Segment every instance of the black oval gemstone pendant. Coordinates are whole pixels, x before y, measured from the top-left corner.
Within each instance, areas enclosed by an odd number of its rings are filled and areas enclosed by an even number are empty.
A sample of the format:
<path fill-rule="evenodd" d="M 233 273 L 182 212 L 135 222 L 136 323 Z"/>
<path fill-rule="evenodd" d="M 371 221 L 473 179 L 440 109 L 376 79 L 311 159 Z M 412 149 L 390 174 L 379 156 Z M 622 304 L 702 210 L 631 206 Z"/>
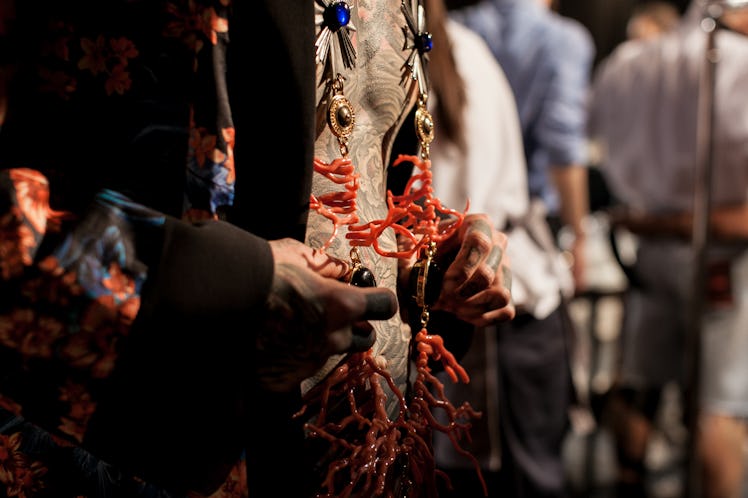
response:
<path fill-rule="evenodd" d="M 352 270 L 350 275 L 349 282 L 352 285 L 360 287 L 376 287 L 376 280 L 374 274 L 369 269 L 362 265 L 356 265 Z"/>
<path fill-rule="evenodd" d="M 422 307 L 432 305 L 438 298 L 441 291 L 443 276 L 440 268 L 432 258 L 428 257 L 415 263 L 411 271 L 409 279 L 409 291 L 418 306 Z"/>

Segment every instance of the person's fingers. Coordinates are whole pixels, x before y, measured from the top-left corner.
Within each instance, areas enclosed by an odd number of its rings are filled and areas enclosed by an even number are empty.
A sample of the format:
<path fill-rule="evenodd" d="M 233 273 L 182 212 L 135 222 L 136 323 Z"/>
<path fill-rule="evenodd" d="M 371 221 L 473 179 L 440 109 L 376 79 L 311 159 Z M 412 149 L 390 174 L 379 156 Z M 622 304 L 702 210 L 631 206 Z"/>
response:
<path fill-rule="evenodd" d="M 471 320 L 466 320 L 478 326 L 484 326 L 490 324 L 513 319 L 516 313 L 515 308 L 510 296 L 502 295 L 494 300 L 488 305 L 479 310 Z"/>
<path fill-rule="evenodd" d="M 504 257 L 504 262 L 501 266 L 500 278 L 500 284 L 502 288 L 508 295 L 511 301 L 512 295 L 512 282 L 511 261 L 508 255 Z"/>
<path fill-rule="evenodd" d="M 512 306 L 511 294 L 508 289 L 502 286 L 496 286 L 479 293 L 463 301 L 458 301 L 453 304 L 452 312 L 459 318 L 477 326 L 481 326 L 498 321 L 507 317 L 512 318 L 514 313 L 512 309 L 505 309 Z"/>
<path fill-rule="evenodd" d="M 370 322 L 359 322 L 351 326 L 335 330 L 329 333 L 328 339 L 334 354 L 350 352 L 364 352 L 370 349 L 374 344 L 376 340 L 376 331 Z"/>
<path fill-rule="evenodd" d="M 516 315 L 516 309 L 512 301 L 510 303 L 500 309 L 494 310 L 481 316 L 481 320 L 475 326 L 482 327 L 492 324 L 513 320 Z"/>
<path fill-rule="evenodd" d="M 351 266 L 345 261 L 332 256 L 324 251 L 313 248 L 308 256 L 308 264 L 310 268 L 317 272 L 321 276 L 330 278 L 340 280 L 348 276 Z"/>
<path fill-rule="evenodd" d="M 349 263 L 330 255 L 324 251 L 312 248 L 294 239 L 286 238 L 271 241 L 269 242 L 274 259 L 276 264 L 282 264 L 287 263 L 307 268 L 324 277 L 332 278 L 338 280 L 346 276 L 350 268 Z"/>
<path fill-rule="evenodd" d="M 368 322 L 359 322 L 361 323 L 354 324 L 352 328 L 352 337 L 349 351 L 354 352 L 362 352 L 366 351 L 372 347 L 376 340 L 376 333 L 374 327 Z"/>
<path fill-rule="evenodd" d="M 474 217 L 466 227 L 463 236 L 463 242 L 457 254 L 445 273 L 443 293 L 455 293 L 463 298 L 467 298 L 491 286 L 496 278 L 496 274 L 504 256 L 506 244 L 506 236 L 502 233 L 494 230 L 486 217 Z"/>
<path fill-rule="evenodd" d="M 494 282 L 487 288 L 465 298 L 452 295 L 443 295 L 432 308 L 436 310 L 449 311 L 462 320 L 478 326 L 482 326 L 501 321 L 513 319 L 516 313 L 512 299 L 511 287 L 512 283 L 512 277 L 509 257 L 505 256 L 496 275 Z"/>
<path fill-rule="evenodd" d="M 258 351 L 257 360 L 257 371 L 261 384 L 272 390 L 285 390 L 318 370 L 331 355 L 355 351 L 365 351 L 373 345 L 376 338 L 375 330 L 367 321 L 388 319 L 397 312 L 397 302 L 395 294 L 388 289 L 355 287 L 331 278 L 325 278 L 304 267 L 292 264 L 276 264 L 272 287 L 266 306 L 263 326 L 257 330 L 255 344 Z"/>
<path fill-rule="evenodd" d="M 380 288 L 363 288 L 339 283 L 335 281 L 328 281 L 331 287 L 326 304 L 328 310 L 327 319 L 328 341 L 334 353 L 340 353 L 352 351 L 366 351 L 374 344 L 376 337 L 374 329 L 368 321 L 375 320 L 387 320 L 397 312 L 398 306 L 396 295 L 391 290 Z"/>
<path fill-rule="evenodd" d="M 439 252 L 443 254 L 454 253 L 459 250 L 463 235 L 467 227 L 471 225 L 477 218 L 484 215 L 469 214 L 464 217 L 459 229 L 449 237 L 443 240 L 439 245 Z M 439 227 L 440 231 L 448 230 L 451 225 L 455 223 L 455 218 L 449 217 L 439 221 Z"/>
<path fill-rule="evenodd" d="M 358 322 L 373 320 L 387 320 L 397 312 L 398 306 L 396 295 L 388 289 L 382 288 L 366 288 L 353 286 L 335 281 L 330 280 L 325 283 L 330 287 L 327 292 L 326 305 L 328 309 L 327 318 L 327 327 L 329 331 Z"/>

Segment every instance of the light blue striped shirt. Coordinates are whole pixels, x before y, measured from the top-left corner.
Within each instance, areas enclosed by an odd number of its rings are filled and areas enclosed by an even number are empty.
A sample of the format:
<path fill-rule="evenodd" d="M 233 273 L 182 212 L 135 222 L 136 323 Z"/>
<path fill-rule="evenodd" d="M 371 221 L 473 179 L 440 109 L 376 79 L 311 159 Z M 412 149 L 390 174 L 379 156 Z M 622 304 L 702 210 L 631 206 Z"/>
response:
<path fill-rule="evenodd" d="M 557 214 L 559 206 L 558 194 L 548 176 L 549 166 L 587 165 L 586 109 L 595 47 L 591 36 L 585 27 L 573 19 L 561 16 L 532 0 L 484 0 L 478 4 L 449 13 L 457 20 L 480 34 L 486 41 L 505 72 L 515 95 L 519 112 L 528 167 L 528 184 L 531 197 L 542 197 L 551 213 Z"/>

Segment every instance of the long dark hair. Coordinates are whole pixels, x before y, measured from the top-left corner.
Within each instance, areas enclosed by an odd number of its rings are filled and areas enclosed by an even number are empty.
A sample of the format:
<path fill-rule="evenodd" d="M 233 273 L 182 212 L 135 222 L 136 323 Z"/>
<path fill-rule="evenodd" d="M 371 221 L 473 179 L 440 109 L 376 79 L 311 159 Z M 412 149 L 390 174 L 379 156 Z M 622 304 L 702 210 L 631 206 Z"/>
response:
<path fill-rule="evenodd" d="M 447 11 L 444 0 L 424 0 L 426 15 L 427 30 L 432 34 L 434 42 L 433 48 L 429 54 L 429 64 L 428 68 L 430 77 L 432 94 L 436 101 L 434 112 L 435 125 L 441 139 L 446 139 L 455 144 L 463 153 L 467 147 L 464 133 L 463 110 L 466 104 L 466 92 L 464 82 L 457 70 L 451 42 L 446 29 Z"/>

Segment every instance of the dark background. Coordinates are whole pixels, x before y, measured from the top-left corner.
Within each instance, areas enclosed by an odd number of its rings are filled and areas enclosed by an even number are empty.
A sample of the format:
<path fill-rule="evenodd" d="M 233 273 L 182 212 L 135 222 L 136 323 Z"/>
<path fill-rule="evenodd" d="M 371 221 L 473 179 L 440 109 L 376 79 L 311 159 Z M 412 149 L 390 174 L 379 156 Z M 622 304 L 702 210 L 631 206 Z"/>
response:
<path fill-rule="evenodd" d="M 577 19 L 589 29 L 595 41 L 597 50 L 596 63 L 609 53 L 619 43 L 625 39 L 625 33 L 626 23 L 633 9 L 638 4 L 645 3 L 649 0 L 556 0 L 558 4 L 558 11 L 564 15 Z M 691 0 L 672 0 L 671 2 L 684 13 Z"/>

